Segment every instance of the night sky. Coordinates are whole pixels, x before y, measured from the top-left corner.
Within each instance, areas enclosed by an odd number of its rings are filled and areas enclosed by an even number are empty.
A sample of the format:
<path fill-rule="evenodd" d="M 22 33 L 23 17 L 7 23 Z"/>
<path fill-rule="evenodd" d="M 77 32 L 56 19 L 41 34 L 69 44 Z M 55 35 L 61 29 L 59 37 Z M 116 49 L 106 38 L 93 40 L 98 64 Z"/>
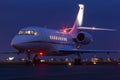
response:
<path fill-rule="evenodd" d="M 88 31 L 93 37 L 94 38 L 94 42 L 89 45 L 84 46 L 81 48 L 88 49 L 97 49 L 102 50 L 100 49 L 107 50 L 116 50 L 120 49 L 120 5 L 120 0 L 0 0 L 0 38 L 1 36 L 0 43 L 0 51 L 12 51 L 16 50 L 14 49 L 10 46 L 10 43 L 12 39 L 17 33 L 21 28 L 31 26 L 41 26 L 49 28 L 57 29 L 58 30 L 65 27 L 72 27 L 73 24 L 77 14 L 78 10 L 79 9 L 78 4 L 84 4 L 85 6 L 85 12 L 84 17 L 83 26 L 91 26 L 107 28 L 113 28 L 118 30 L 116 32 L 102 31 Z"/>

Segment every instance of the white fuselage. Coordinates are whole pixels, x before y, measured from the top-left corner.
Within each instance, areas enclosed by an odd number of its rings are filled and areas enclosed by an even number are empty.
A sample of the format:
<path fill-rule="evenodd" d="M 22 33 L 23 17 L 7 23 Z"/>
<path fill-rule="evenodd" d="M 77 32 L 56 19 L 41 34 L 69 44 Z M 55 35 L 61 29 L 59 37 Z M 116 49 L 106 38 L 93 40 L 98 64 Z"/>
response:
<path fill-rule="evenodd" d="M 84 6 L 83 4 L 79 4 L 79 10 L 75 21 L 72 27 L 71 28 L 67 28 L 64 30 L 68 30 L 68 32 L 60 31 L 55 30 L 46 28 L 33 26 L 24 28 L 20 30 L 16 36 L 13 39 L 11 43 L 11 46 L 18 50 L 20 52 L 27 52 L 28 54 L 31 53 L 40 53 L 40 54 L 44 53 L 44 55 L 49 55 L 53 56 L 64 55 L 72 54 L 74 53 L 78 55 L 79 52 L 82 53 L 100 52 L 98 53 L 107 52 L 109 51 L 82 51 L 78 49 L 82 48 L 81 47 L 81 45 L 85 45 L 90 43 L 93 42 L 93 38 L 92 38 L 91 34 L 88 33 L 81 30 L 100 30 L 115 31 L 114 29 L 94 28 L 96 27 L 82 27 L 83 18 L 84 10 Z M 110 52 L 114 52 L 112 51 L 110 51 Z"/>
<path fill-rule="evenodd" d="M 12 46 L 20 51 L 20 50 L 24 50 L 28 51 L 28 50 L 34 53 L 41 51 L 44 51 L 45 53 L 45 55 L 56 54 L 56 53 L 60 54 L 56 51 L 64 49 L 68 50 L 66 49 L 71 49 L 75 48 L 73 41 L 70 35 L 67 33 L 62 32 L 55 30 L 44 28 L 38 27 L 32 26 L 34 27 L 29 27 L 21 29 L 18 34 L 14 37 L 11 43 Z M 32 30 L 33 31 L 37 33 L 34 36 L 33 34 Z M 31 31 L 32 33 L 29 32 Z"/>
<path fill-rule="evenodd" d="M 11 43 L 11 47 L 12 46 L 18 50 L 20 51 L 18 52 L 25 51 L 33 53 L 37 53 L 41 51 L 45 52 L 44 53 L 44 55 L 56 55 L 60 54 L 61 56 L 61 54 L 65 55 L 67 54 L 71 54 L 71 52 L 69 53 L 70 52 L 65 53 L 67 52 L 61 52 L 61 50 L 68 51 L 68 50 L 72 50 L 77 48 L 77 49 L 81 47 L 81 43 L 83 45 L 90 44 L 88 43 L 92 42 L 92 38 L 90 34 L 83 32 L 78 32 L 78 27 L 80 27 L 82 25 L 84 9 L 84 5 L 83 4 L 79 4 L 79 10 L 75 21 L 74 24 L 70 30 L 71 31 L 65 32 L 60 31 L 44 28 L 42 27 L 38 27 L 34 26 L 28 27 L 21 29 L 18 33 L 13 39 Z"/>

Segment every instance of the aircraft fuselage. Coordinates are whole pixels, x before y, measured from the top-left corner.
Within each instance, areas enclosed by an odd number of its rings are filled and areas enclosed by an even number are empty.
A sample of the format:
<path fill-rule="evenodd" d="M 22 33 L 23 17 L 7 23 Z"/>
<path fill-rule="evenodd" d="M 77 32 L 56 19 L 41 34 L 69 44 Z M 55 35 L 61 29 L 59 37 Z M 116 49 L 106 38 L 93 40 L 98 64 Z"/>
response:
<path fill-rule="evenodd" d="M 15 48 L 19 50 L 25 50 L 29 51 L 28 50 L 32 52 L 36 52 L 43 51 L 47 54 L 45 55 L 55 54 L 53 53 L 57 54 L 55 53 L 60 54 L 57 52 L 60 48 L 60 50 L 64 49 L 68 50 L 66 49 L 74 49 L 75 47 L 75 46 L 71 37 L 66 31 L 66 33 L 64 32 L 59 31 L 45 28 L 39 27 L 32 26 L 34 27 L 29 27 L 21 29 L 18 34 L 14 37 L 11 43 L 11 45 Z M 35 33 L 35 34 L 32 33 L 36 32 Z"/>

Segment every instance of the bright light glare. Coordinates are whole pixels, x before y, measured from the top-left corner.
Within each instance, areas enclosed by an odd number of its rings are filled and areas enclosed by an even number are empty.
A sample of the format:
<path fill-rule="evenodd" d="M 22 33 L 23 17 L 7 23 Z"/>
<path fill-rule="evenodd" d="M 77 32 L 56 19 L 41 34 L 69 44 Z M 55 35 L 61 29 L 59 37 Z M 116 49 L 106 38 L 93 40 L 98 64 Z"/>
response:
<path fill-rule="evenodd" d="M 30 34 L 31 32 L 32 31 L 27 31 L 27 34 Z"/>
<path fill-rule="evenodd" d="M 35 32 L 34 31 L 34 35 L 37 35 L 39 33 Z"/>
<path fill-rule="evenodd" d="M 40 60 L 40 62 L 45 62 L 45 60 Z"/>
<path fill-rule="evenodd" d="M 14 59 L 14 57 L 10 57 L 8 58 L 10 61 Z"/>
<path fill-rule="evenodd" d="M 63 31 L 65 34 L 67 32 L 65 28 Z"/>
<path fill-rule="evenodd" d="M 40 52 L 39 55 L 42 56 L 43 54 L 43 52 Z"/>
<path fill-rule="evenodd" d="M 93 64 L 96 64 L 96 62 L 93 62 Z"/>
<path fill-rule="evenodd" d="M 95 30 L 95 27 L 92 27 L 93 30 Z"/>
<path fill-rule="evenodd" d="M 84 5 L 83 4 L 79 4 L 80 9 L 79 10 L 77 17 L 77 21 L 79 26 L 81 26 L 83 21 L 84 8 Z"/>
<path fill-rule="evenodd" d="M 80 7 L 84 7 L 84 5 L 82 4 L 77 5 Z"/>
<path fill-rule="evenodd" d="M 70 62 L 68 62 L 68 66 L 71 66 L 73 64 Z"/>

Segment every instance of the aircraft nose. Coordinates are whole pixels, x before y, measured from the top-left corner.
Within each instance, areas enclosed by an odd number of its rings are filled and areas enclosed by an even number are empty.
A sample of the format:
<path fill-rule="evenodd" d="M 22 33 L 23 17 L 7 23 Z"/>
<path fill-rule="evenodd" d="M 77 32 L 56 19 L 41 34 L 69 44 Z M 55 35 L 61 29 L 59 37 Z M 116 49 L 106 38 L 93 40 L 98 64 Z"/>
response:
<path fill-rule="evenodd" d="M 21 44 L 22 42 L 16 37 L 14 37 L 11 42 L 11 46 L 14 48 L 18 49 L 21 48 Z"/>
<path fill-rule="evenodd" d="M 11 46 L 14 48 L 19 48 L 20 47 L 20 43 L 16 42 L 12 40 L 11 42 Z"/>

